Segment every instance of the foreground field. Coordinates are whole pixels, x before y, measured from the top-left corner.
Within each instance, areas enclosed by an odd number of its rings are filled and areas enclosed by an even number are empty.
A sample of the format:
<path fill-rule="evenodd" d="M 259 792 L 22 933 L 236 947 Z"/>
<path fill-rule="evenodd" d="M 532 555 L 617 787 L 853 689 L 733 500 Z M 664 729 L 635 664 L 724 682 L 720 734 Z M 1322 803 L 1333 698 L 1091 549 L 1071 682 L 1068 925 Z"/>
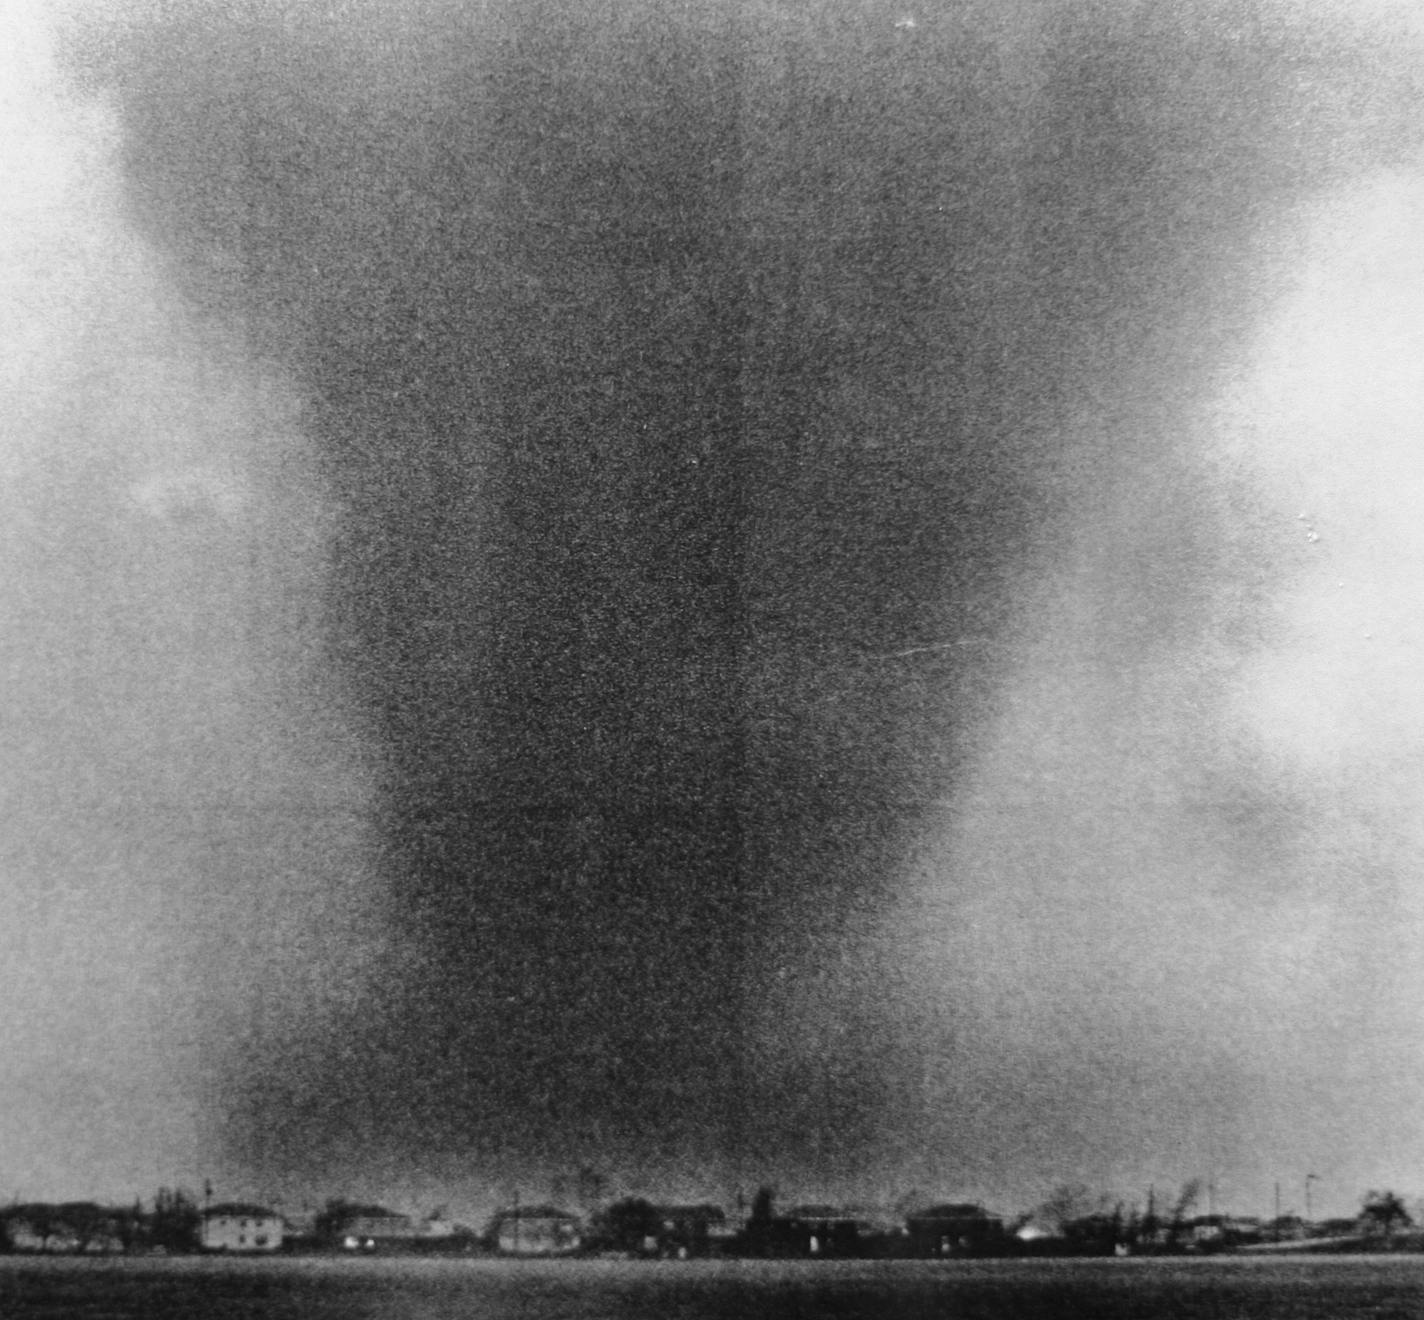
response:
<path fill-rule="evenodd" d="M 0 1315 L 7 1320 L 173 1320 L 178 1317 L 211 1320 L 769 1320 L 855 1320 L 868 1317 L 1041 1320 L 1169 1317 L 1184 1320 L 1381 1320 L 1424 1317 L 1424 1259 L 1375 1256 L 1296 1259 L 1082 1260 L 1023 1262 L 672 1262 L 280 1259 L 268 1261 L 201 1259 L 143 1260 L 0 1257 Z"/>

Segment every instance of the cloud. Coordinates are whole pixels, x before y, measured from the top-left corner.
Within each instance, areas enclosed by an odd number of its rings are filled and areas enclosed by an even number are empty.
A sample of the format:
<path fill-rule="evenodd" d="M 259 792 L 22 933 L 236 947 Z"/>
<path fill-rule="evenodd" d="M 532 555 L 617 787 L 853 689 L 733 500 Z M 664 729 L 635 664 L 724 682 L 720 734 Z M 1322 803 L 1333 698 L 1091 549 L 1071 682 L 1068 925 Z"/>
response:
<path fill-rule="evenodd" d="M 1299 254 L 1280 293 L 1264 305 L 1227 384 L 1201 408 L 1161 479 L 1105 455 L 1089 478 L 1095 494 L 1055 527 L 1023 578 L 1016 634 L 962 786 L 925 833 L 905 873 L 907 904 L 886 927 L 887 955 L 912 968 L 913 1001 L 951 1072 L 1009 1070 L 998 1100 L 1030 1127 L 1074 1116 L 1087 1177 L 1188 1176 L 1230 1158 L 1238 1179 L 1265 1185 L 1272 1165 L 1330 1150 L 1342 1183 L 1379 1177 L 1378 1131 L 1424 1073 L 1399 1042 L 1424 1016 L 1424 978 L 1411 951 L 1424 927 L 1424 888 L 1416 880 L 1424 774 L 1424 522 L 1418 516 L 1424 467 L 1424 174 L 1394 168 L 1281 213 L 1261 240 Z M 1103 1068 L 1097 1094 L 1075 1096 L 1064 1054 Z M 1021 1082 L 1036 1066 L 1060 1077 L 1057 1092 L 1038 1103 Z M 1135 1089 L 1144 1075 L 1160 1090 L 1150 1136 Z M 1396 1181 L 1424 1154 L 1408 1141 L 1392 1148 Z"/>
<path fill-rule="evenodd" d="M 131 498 L 146 515 L 163 520 L 182 521 L 211 517 L 230 524 L 238 523 L 248 511 L 252 502 L 252 493 L 246 482 L 236 474 L 207 467 L 191 467 L 148 476 L 133 484 L 130 490 Z"/>
<path fill-rule="evenodd" d="M 187 308 L 155 255 L 131 230 L 116 187 L 122 138 L 112 108 L 66 83 L 54 58 L 62 6 L 7 5 L 0 68 L 0 289 L 10 313 L 0 323 L 0 381 L 7 399 L 0 437 L 0 536 L 7 567 L 0 593 L 0 654 L 9 696 L 0 735 L 0 785 L 8 820 L 0 858 L 0 992 L 8 1007 L 0 1032 L 0 1162 L 24 1196 L 126 1198 L 223 1168 L 236 1083 L 259 1056 L 274 1070 L 300 1053 L 293 1037 L 358 1013 L 364 969 L 377 954 L 370 914 L 379 897 L 363 815 L 367 786 L 359 726 L 319 665 L 330 495 L 314 473 L 291 385 L 235 333 L 221 332 Z M 289 1010 L 265 1022 L 258 1007 L 280 1001 Z"/>
<path fill-rule="evenodd" d="M 1259 332 L 1250 365 L 1222 406 L 1223 463 L 1253 474 L 1268 498 L 1270 551 L 1284 569 L 1275 604 L 1275 641 L 1252 656 L 1235 695 L 1236 713 L 1273 750 L 1304 772 L 1336 773 L 1413 755 L 1424 735 L 1424 701 L 1413 678 L 1424 655 L 1424 521 L 1417 513 L 1424 490 L 1424 247 L 1424 174 L 1396 168 L 1319 199 L 1296 217 L 1305 248 L 1297 277 Z"/>

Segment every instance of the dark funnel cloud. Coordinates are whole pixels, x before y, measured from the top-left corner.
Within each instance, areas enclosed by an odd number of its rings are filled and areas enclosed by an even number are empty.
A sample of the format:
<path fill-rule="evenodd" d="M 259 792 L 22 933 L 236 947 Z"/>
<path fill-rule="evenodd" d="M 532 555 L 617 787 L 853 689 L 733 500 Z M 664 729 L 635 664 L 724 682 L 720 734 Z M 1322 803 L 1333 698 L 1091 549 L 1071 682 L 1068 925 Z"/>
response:
<path fill-rule="evenodd" d="M 1057 696 L 1112 723 L 1167 648 L 1246 655 L 1268 632 L 1281 563 L 1251 529 L 1270 515 L 1257 478 L 1205 459 L 1200 426 L 1295 267 L 1290 216 L 1311 197 L 1410 158 L 1412 45 L 1388 39 L 1389 12 L 1364 24 L 1290 5 L 818 4 L 156 5 L 77 25 L 65 47 L 72 83 L 114 107 L 121 211 L 195 320 L 240 336 L 248 359 L 285 381 L 325 513 L 314 603 L 321 681 L 342 694 L 362 729 L 359 827 L 385 941 L 339 1029 L 257 1031 L 220 1062 L 230 1112 L 220 1157 L 257 1183 L 324 1178 L 380 1192 L 414 1176 L 487 1187 L 589 1163 L 628 1183 L 692 1182 L 718 1194 L 764 1177 L 831 1194 L 916 1179 L 992 1197 L 1031 1189 L 1048 1159 L 1118 1178 L 1170 1163 L 1114 1155 L 1084 1112 L 1125 1103 L 1104 1072 L 1067 1053 L 1050 983 L 1027 976 L 1036 1007 L 1020 1016 L 988 967 L 996 958 L 1033 960 L 1065 931 L 1054 913 L 1092 890 L 1095 797 L 1080 801 L 1002 748 L 1080 735 L 1036 724 L 1054 651 L 1078 675 Z M 1140 1097 L 1175 1112 L 1157 1018 L 1122 1019 L 1109 1055 Z M 1246 806 L 1193 816 L 1202 834 L 1269 853 L 1292 808 L 1257 780 Z M 1056 823 L 1067 851 L 995 871 L 1006 838 L 960 825 L 969 811 Z M 1081 978 L 1132 933 L 1088 921 L 1062 975 Z M 1214 1105 L 1233 1107 L 1241 1074 L 1222 1062 Z M 1154 737 L 1147 717 L 1112 727 L 1133 748 Z M 1172 767 L 1128 760 L 1177 792 Z M 1194 679 L 1217 693 L 1228 662 Z"/>

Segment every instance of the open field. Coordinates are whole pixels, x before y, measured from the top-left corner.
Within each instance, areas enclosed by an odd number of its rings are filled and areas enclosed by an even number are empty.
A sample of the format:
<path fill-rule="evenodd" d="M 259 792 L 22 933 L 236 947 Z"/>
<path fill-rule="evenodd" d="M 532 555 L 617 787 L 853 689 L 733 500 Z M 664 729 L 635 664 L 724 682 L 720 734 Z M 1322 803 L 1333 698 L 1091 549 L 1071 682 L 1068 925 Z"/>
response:
<path fill-rule="evenodd" d="M 850 1320 L 866 1317 L 951 1317 L 955 1320 L 1162 1317 L 1186 1320 L 1383 1320 L 1424 1315 L 1424 1258 L 1372 1257 L 913 1262 L 691 1262 L 279 1259 L 275 1260 L 0 1258 L 0 1315 L 7 1320 L 173 1320 L 176 1316 L 228 1320 L 629 1320 Z"/>

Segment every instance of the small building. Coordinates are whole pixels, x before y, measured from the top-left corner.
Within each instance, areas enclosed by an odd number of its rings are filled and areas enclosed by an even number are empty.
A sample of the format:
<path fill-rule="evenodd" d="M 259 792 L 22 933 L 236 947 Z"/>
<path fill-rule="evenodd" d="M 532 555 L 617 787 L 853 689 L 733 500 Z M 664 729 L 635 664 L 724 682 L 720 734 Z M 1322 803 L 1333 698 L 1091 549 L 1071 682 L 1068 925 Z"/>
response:
<path fill-rule="evenodd" d="M 577 1215 L 549 1206 L 513 1207 L 498 1213 L 491 1228 L 491 1236 L 498 1251 L 504 1254 L 522 1256 L 542 1256 L 565 1255 L 578 1251 L 582 1245 L 581 1225 Z"/>
<path fill-rule="evenodd" d="M 334 1245 L 345 1251 L 376 1251 L 398 1243 L 402 1244 L 419 1235 L 410 1215 L 390 1210 L 382 1206 L 340 1203 L 327 1213 L 327 1231 Z"/>
<path fill-rule="evenodd" d="M 228 1203 L 211 1206 L 203 1214 L 200 1232 L 200 1246 L 207 1251 L 261 1253 L 280 1251 L 284 1240 L 284 1222 L 278 1213 L 268 1208 L 252 1204 Z"/>
<path fill-rule="evenodd" d="M 1347 1218 L 1333 1218 L 1318 1222 L 1315 1227 L 1317 1236 L 1328 1238 L 1339 1238 L 1363 1235 L 1364 1230 L 1358 1216 Z"/>
<path fill-rule="evenodd" d="M 773 1221 L 782 1250 L 790 1254 L 812 1256 L 856 1256 L 861 1254 L 862 1218 L 852 1210 L 826 1205 L 802 1205 L 791 1208 Z"/>
<path fill-rule="evenodd" d="M 473 1248 L 476 1238 L 470 1230 L 445 1218 L 442 1210 L 421 1218 L 379 1206 L 337 1200 L 328 1203 L 327 1208 L 313 1219 L 309 1239 L 314 1246 L 351 1253 L 411 1254 L 465 1252 Z"/>
<path fill-rule="evenodd" d="M 991 1254 L 1003 1248 L 1006 1241 L 1006 1231 L 1002 1219 L 989 1213 L 983 1206 L 975 1203 L 949 1203 L 926 1208 L 907 1217 L 906 1227 L 911 1253 L 918 1256 L 954 1256 Z M 1026 1231 L 1031 1227 L 1026 1225 L 1019 1232 L 1020 1239 L 1027 1241 Z"/>
<path fill-rule="evenodd" d="M 1229 1216 L 1221 1214 L 1208 1214 L 1188 1219 L 1182 1226 L 1180 1239 L 1187 1251 L 1210 1251 L 1224 1249 L 1234 1243 L 1233 1222 Z"/>
<path fill-rule="evenodd" d="M 729 1238 L 726 1215 L 720 1207 L 710 1204 L 668 1205 L 654 1207 L 657 1226 L 649 1242 L 645 1241 L 644 1250 L 656 1254 L 680 1258 L 706 1255 L 721 1248 Z"/>

